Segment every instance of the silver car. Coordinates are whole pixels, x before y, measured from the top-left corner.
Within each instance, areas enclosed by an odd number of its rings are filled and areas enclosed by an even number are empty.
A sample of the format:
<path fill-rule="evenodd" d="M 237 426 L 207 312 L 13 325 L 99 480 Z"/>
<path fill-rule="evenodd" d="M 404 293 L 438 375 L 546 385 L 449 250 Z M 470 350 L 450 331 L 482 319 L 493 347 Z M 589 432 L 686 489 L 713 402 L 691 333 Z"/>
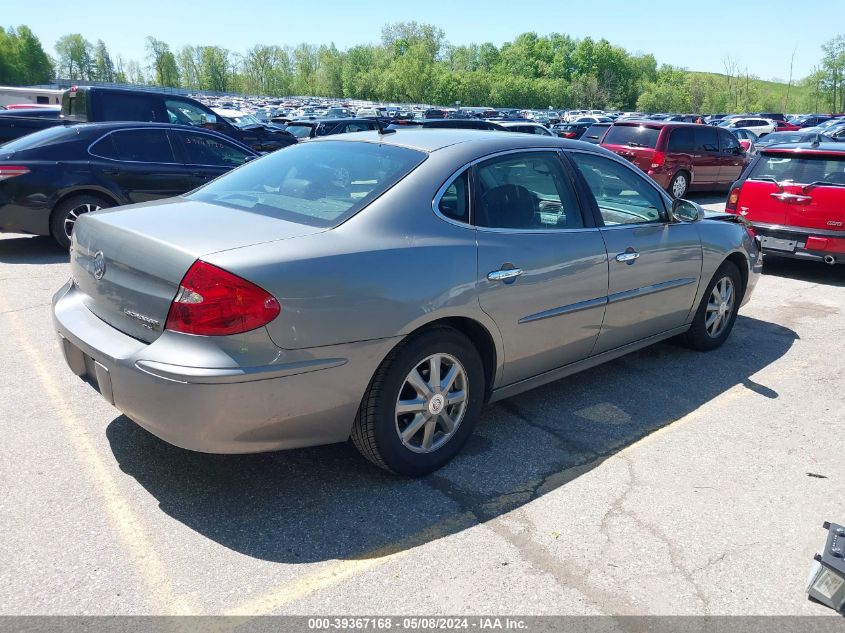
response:
<path fill-rule="evenodd" d="M 183 197 L 99 211 L 82 217 L 73 231 L 70 280 L 54 297 L 54 322 L 69 367 L 130 418 L 165 441 L 192 450 L 221 453 L 269 451 L 351 440 L 374 465 L 415 477 L 438 469 L 461 450 L 486 403 L 499 400 L 677 335 L 691 347 L 705 351 L 720 346 L 731 332 L 739 307 L 750 298 L 763 264 L 754 239 L 737 216 L 719 214 L 706 218 L 695 203 L 672 199 L 633 165 L 598 146 L 548 137 L 508 133 L 433 129 L 331 136 L 279 151 L 244 166 Z"/>

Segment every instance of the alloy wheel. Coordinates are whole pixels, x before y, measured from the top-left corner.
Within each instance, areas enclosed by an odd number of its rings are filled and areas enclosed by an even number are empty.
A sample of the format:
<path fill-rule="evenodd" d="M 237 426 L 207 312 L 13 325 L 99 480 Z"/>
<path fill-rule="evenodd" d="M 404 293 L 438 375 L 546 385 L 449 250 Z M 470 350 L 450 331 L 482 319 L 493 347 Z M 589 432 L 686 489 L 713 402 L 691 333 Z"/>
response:
<path fill-rule="evenodd" d="M 395 408 L 395 427 L 401 441 L 406 448 L 417 453 L 430 453 L 440 448 L 454 436 L 465 415 L 468 402 L 468 382 L 465 370 L 456 358 L 448 354 L 434 354 L 424 359 L 409 372 L 400 389 Z"/>
<path fill-rule="evenodd" d="M 672 186 L 672 192 L 674 197 L 678 198 L 682 197 L 685 193 L 687 188 L 687 181 L 685 176 L 681 174 L 681 175 L 676 176 Z"/>
<path fill-rule="evenodd" d="M 63 225 L 66 236 L 70 238 L 72 234 L 75 224 L 79 217 L 83 214 L 102 209 L 100 205 L 89 203 L 84 203 L 72 208 L 65 217 Z"/>
<path fill-rule="evenodd" d="M 730 277 L 726 276 L 720 279 L 714 286 L 711 292 L 706 309 L 705 325 L 705 329 L 708 335 L 712 338 L 716 338 L 722 333 L 729 323 L 734 307 L 735 293 L 733 280 Z"/>

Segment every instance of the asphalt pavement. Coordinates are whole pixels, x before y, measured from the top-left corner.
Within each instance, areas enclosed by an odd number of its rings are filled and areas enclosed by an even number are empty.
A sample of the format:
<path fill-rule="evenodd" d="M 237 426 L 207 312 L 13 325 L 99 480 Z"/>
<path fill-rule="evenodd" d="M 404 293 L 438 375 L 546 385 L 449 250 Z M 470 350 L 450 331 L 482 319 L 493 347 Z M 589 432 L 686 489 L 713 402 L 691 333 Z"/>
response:
<path fill-rule="evenodd" d="M 0 453 L 0 614 L 523 614 L 833 614 L 805 597 L 804 584 L 814 554 L 824 544 L 823 520 L 845 523 L 845 466 L 842 441 L 845 403 L 845 267 L 767 258 L 763 277 L 750 304 L 743 308 L 729 341 L 718 351 L 698 354 L 667 342 L 488 407 L 463 454 L 440 472 L 418 481 L 400 478 L 371 467 L 347 444 L 261 455 L 215 457 L 171 447 L 133 424 L 66 368 L 50 323 L 50 297 L 68 278 L 67 256 L 48 239 L 4 234 L 0 238 L 0 414 L 3 449 Z M 716 209 L 724 196 L 697 197 Z"/>

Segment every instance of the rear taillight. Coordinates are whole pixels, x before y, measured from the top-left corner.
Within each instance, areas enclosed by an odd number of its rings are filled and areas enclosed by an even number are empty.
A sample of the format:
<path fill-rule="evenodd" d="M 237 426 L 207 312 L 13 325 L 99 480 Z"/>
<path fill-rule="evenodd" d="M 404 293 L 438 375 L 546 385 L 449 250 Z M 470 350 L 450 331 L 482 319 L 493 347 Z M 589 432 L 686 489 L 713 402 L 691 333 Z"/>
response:
<path fill-rule="evenodd" d="M 8 179 L 27 174 L 30 170 L 28 168 L 21 166 L 14 166 L 0 165 L 0 181 L 6 180 Z"/>
<path fill-rule="evenodd" d="M 231 335 L 245 332 L 264 326 L 278 316 L 281 310 L 278 300 L 262 288 L 231 273 L 198 259 L 190 268 L 182 281 L 178 292 L 171 305 L 166 323 L 166 329 L 183 333 L 212 336 Z"/>
<path fill-rule="evenodd" d="M 655 151 L 652 157 L 651 169 L 656 169 L 662 167 L 665 163 L 665 153 L 657 151 Z"/>
<path fill-rule="evenodd" d="M 577 132 L 565 132 L 563 135 L 564 138 L 571 139 L 575 138 L 577 136 Z"/>
<path fill-rule="evenodd" d="M 731 188 L 726 202 L 725 211 L 728 212 L 735 213 L 741 189 L 741 185 L 736 185 Z"/>

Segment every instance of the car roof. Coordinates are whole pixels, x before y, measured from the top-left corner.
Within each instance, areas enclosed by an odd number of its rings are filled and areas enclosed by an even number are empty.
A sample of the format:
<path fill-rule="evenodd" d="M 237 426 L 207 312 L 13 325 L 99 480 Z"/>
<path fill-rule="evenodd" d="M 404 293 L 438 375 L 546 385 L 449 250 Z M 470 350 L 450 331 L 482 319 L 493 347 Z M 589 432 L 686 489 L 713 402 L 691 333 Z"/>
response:
<path fill-rule="evenodd" d="M 513 149 L 546 147 L 553 148 L 569 148 L 588 149 L 596 153 L 596 145 L 557 137 L 515 133 L 511 132 L 453 128 L 418 128 L 412 127 L 408 129 L 398 128 L 395 132 L 384 134 L 373 131 L 328 136 L 310 140 L 309 143 L 319 142 L 348 141 L 366 142 L 397 146 L 431 153 L 455 145 L 477 146 L 477 150 L 491 153 Z M 609 156 L 616 157 L 612 152 L 606 151 Z"/>
<path fill-rule="evenodd" d="M 770 154 L 814 155 L 837 157 L 835 158 L 845 158 L 845 148 L 842 143 L 834 142 L 824 142 L 819 144 L 809 143 L 799 143 L 781 144 L 771 147 L 766 147 L 761 149 L 761 153 Z"/>
<path fill-rule="evenodd" d="M 94 135 L 115 130 L 127 129 L 150 128 L 155 129 L 155 128 L 196 132 L 212 135 L 225 140 L 246 150 L 254 154 L 256 152 L 236 139 L 210 129 L 191 125 L 155 122 L 143 122 L 121 121 L 119 122 L 103 122 L 81 123 L 66 126 L 92 135 Z"/>

